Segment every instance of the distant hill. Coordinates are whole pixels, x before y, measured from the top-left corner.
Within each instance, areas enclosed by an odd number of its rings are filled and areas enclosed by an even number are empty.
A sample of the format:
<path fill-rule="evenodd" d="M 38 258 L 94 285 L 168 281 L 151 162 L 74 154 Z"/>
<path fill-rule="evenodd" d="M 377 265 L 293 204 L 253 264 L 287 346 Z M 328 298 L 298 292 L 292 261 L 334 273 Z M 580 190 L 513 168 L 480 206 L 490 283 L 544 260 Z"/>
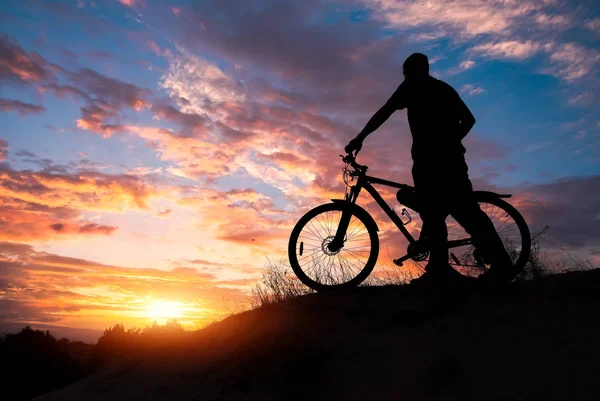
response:
<path fill-rule="evenodd" d="M 59 339 L 62 338 L 66 338 L 72 341 L 79 341 L 90 344 L 96 343 L 102 334 L 104 330 L 85 329 L 54 325 L 23 322 L 0 322 L 0 335 L 11 334 L 19 332 L 23 327 L 28 326 L 33 327 L 31 328 L 44 331 L 48 330 L 55 337 Z"/>
<path fill-rule="evenodd" d="M 111 400 L 379 400 L 544 400 L 600 400 L 598 369 L 600 362 L 600 270 L 551 276 L 537 281 L 516 283 L 502 290 L 487 293 L 468 291 L 423 291 L 409 286 L 365 287 L 336 294 L 314 294 L 236 315 L 187 336 L 184 341 L 161 347 L 103 370 L 68 387 L 44 396 L 39 400 Z"/>

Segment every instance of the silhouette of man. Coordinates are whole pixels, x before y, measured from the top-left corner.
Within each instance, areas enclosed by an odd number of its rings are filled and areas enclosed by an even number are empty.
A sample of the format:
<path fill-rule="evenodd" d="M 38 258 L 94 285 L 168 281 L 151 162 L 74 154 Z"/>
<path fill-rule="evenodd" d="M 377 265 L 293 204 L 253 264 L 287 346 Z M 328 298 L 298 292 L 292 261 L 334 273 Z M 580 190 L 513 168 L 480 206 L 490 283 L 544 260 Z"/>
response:
<path fill-rule="evenodd" d="M 364 139 L 378 128 L 397 110 L 406 108 L 413 141 L 411 152 L 413 160 L 412 174 L 421 210 L 419 212 L 423 221 L 423 226 L 430 249 L 430 258 L 424 273 L 419 279 L 413 280 L 421 283 L 442 284 L 461 276 L 448 263 L 447 227 L 444 220 L 450 214 L 471 234 L 474 243 L 486 261 L 491 262 L 491 267 L 481 278 L 485 281 L 499 281 L 509 276 L 512 265 L 510 258 L 490 219 L 479 207 L 473 196 L 473 190 L 464 156 L 466 151 L 461 142 L 475 124 L 475 118 L 455 90 L 448 84 L 429 75 L 429 63 L 426 54 L 415 53 L 408 57 L 403 65 L 404 80 L 384 106 L 377 111 L 357 137 L 351 140 L 345 149 L 349 153 L 360 150 Z"/>

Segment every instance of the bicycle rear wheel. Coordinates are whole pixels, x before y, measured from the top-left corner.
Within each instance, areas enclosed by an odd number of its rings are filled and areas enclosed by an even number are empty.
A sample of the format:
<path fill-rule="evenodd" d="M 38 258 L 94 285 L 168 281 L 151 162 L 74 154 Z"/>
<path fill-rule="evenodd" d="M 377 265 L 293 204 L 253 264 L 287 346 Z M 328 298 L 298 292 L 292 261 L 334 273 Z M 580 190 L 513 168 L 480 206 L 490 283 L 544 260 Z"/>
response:
<path fill-rule="evenodd" d="M 319 206 L 309 211 L 298 221 L 291 234 L 288 247 L 288 254 L 291 266 L 300 281 L 312 289 L 318 291 L 352 287 L 356 286 L 366 279 L 373 269 L 377 260 L 379 249 L 379 241 L 376 227 L 369 215 L 363 209 L 356 207 L 353 211 L 342 248 L 335 252 L 330 251 L 327 246 L 333 239 L 336 233 L 345 205 L 334 203 Z"/>
<path fill-rule="evenodd" d="M 531 244 L 530 232 L 524 219 L 514 207 L 494 194 L 482 193 L 474 193 L 482 211 L 486 213 L 492 222 L 498 234 L 511 258 L 514 267 L 513 278 L 520 273 L 529 259 Z M 480 252 L 471 244 L 456 247 L 452 247 L 452 242 L 461 240 L 471 237 L 453 217 L 449 216 L 446 221 L 448 230 L 449 252 L 449 264 L 460 273 L 470 277 L 477 277 L 487 271 L 490 267 L 488 262 L 484 260 Z"/>

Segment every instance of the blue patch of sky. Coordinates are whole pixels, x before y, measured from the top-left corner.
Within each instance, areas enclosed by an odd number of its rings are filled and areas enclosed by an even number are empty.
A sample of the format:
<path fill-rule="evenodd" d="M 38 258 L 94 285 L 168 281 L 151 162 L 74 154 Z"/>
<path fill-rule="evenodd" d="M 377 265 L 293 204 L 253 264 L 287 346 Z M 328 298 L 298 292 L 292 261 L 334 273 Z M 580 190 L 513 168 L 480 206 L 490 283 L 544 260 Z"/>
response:
<path fill-rule="evenodd" d="M 358 10 L 350 11 L 348 15 L 348 20 L 352 22 L 360 22 L 364 21 L 368 19 L 370 14 L 368 11 L 363 9 L 364 10 Z"/>
<path fill-rule="evenodd" d="M 235 189 L 242 189 L 251 188 L 256 191 L 270 197 L 276 207 L 283 209 L 288 206 L 285 198 L 285 194 L 278 188 L 246 173 L 240 172 L 235 173 L 235 174 L 227 176 L 221 176 L 214 181 L 219 191 L 229 191 Z"/>
<path fill-rule="evenodd" d="M 323 24 L 331 25 L 343 22 L 359 23 L 368 19 L 370 12 L 363 8 L 359 8 L 352 4 L 346 4 L 338 2 L 330 2 L 322 5 L 323 8 L 308 21 L 307 26 Z"/>

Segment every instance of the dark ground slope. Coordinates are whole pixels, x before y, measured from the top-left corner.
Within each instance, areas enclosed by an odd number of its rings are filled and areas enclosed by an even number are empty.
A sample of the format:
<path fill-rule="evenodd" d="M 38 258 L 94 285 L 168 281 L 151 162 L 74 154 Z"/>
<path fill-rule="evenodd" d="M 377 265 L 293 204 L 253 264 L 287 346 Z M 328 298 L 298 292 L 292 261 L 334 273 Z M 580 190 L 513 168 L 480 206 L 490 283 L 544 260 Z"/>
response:
<path fill-rule="evenodd" d="M 360 288 L 336 295 L 312 295 L 231 317 L 206 329 L 193 333 L 185 342 L 155 350 L 139 359 L 102 372 L 40 399 L 48 400 L 361 400 L 600 400 L 600 322 L 600 270 L 549 277 L 535 282 L 513 284 L 508 288 L 492 293 L 471 292 L 438 294 L 407 287 Z"/>

